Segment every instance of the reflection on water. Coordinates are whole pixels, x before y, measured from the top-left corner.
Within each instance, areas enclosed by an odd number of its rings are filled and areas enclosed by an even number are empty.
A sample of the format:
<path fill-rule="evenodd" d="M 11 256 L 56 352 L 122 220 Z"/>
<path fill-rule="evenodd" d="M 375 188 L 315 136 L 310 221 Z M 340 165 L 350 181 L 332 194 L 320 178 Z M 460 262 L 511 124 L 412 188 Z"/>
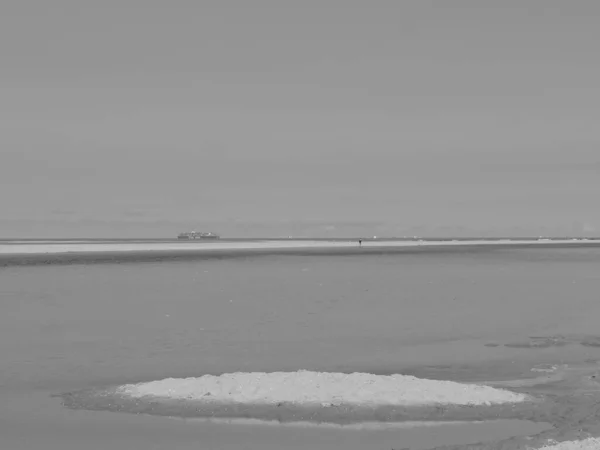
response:
<path fill-rule="evenodd" d="M 0 442 L 2 448 L 17 450 L 160 450 L 168 449 L 187 450 L 209 449 L 214 450 L 267 450 L 321 448 L 331 450 L 363 450 L 367 448 L 399 448 L 424 449 L 439 445 L 476 443 L 483 440 L 496 439 L 533 434 L 549 429 L 546 425 L 517 420 L 470 424 L 450 424 L 410 428 L 358 429 L 345 429 L 330 427 L 275 426 L 266 424 L 214 423 L 203 423 L 198 421 L 106 412 L 84 411 L 72 411 L 62 408 L 56 398 L 51 398 L 45 391 L 21 392 L 4 396 L 0 390 Z"/>

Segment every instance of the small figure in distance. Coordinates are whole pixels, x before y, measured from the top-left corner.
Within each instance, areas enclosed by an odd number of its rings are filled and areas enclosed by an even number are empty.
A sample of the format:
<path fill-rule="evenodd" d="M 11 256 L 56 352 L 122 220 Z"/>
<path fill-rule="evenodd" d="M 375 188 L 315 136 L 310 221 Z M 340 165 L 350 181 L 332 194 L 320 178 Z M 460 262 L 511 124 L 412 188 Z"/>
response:
<path fill-rule="evenodd" d="M 358 240 L 359 246 L 360 248 L 362 245 L 362 239 L 360 239 Z"/>

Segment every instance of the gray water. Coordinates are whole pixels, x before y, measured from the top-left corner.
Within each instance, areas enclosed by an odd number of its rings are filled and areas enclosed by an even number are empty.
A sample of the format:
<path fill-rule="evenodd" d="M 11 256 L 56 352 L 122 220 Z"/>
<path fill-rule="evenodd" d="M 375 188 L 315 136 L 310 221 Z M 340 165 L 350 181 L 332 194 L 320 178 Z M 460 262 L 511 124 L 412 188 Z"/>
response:
<path fill-rule="evenodd" d="M 24 450 L 50 449 L 325 448 L 378 448 L 403 447 L 403 439 L 416 449 L 452 442 L 475 442 L 484 437 L 502 437 L 506 430 L 427 432 L 410 442 L 408 431 L 358 432 L 266 428 L 259 434 L 256 429 L 221 425 L 203 425 L 110 413 L 64 410 L 51 394 L 95 386 L 234 371 L 306 370 L 393 372 L 423 364 L 466 363 L 531 357 L 532 349 L 486 348 L 485 343 L 511 341 L 529 336 L 577 333 L 600 334 L 597 325 L 600 314 L 600 249 L 579 249 L 518 249 L 402 255 L 320 256 L 268 256 L 188 262 L 19 267 L 0 268 L 0 448 Z M 600 350 L 582 347 L 569 352 L 574 358 L 600 357 Z M 515 424 L 508 427 L 514 435 L 535 432 L 531 425 Z M 539 352 L 552 359 L 554 348 Z"/>

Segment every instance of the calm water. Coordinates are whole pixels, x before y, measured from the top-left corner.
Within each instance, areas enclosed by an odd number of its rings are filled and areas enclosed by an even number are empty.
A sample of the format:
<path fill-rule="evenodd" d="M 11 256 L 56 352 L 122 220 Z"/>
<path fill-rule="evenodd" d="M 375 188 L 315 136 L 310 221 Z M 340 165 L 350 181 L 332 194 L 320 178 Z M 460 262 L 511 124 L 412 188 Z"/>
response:
<path fill-rule="evenodd" d="M 373 256 L 271 256 L 187 262 L 0 268 L 0 443 L 10 449 L 131 448 L 198 448 L 198 430 L 202 430 L 205 448 L 248 448 L 248 430 L 235 432 L 244 446 L 235 447 L 231 442 L 232 430 L 178 423 L 178 444 L 160 443 L 154 435 L 166 422 L 135 422 L 141 418 L 116 414 L 62 410 L 48 394 L 92 386 L 230 371 L 313 370 L 362 370 L 377 373 L 398 371 L 414 365 L 530 357 L 532 350 L 484 347 L 489 341 L 508 341 L 531 335 L 581 333 L 600 334 L 597 325 L 600 315 L 600 249 L 517 249 Z M 120 444 L 109 440 L 94 424 L 94 420 L 113 426 L 110 440 L 118 436 L 117 428 L 129 423 Z M 578 349 L 577 357 L 600 356 L 600 350 Z M 297 430 L 288 432 L 307 443 L 310 436 Z M 321 438 L 329 449 L 342 438 Z M 291 441 L 285 440 L 285 448 L 292 448 Z M 545 353 L 552 358 L 552 348 Z"/>

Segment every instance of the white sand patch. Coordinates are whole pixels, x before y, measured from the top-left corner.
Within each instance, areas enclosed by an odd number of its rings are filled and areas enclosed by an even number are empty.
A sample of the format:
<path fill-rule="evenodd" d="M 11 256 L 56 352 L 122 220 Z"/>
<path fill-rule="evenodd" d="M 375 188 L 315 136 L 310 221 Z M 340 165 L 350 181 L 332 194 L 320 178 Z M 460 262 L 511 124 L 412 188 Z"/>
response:
<path fill-rule="evenodd" d="M 544 446 L 538 450 L 600 450 L 600 439 L 596 438 L 590 438 L 585 440 L 575 441 L 567 441 L 555 444 L 556 445 Z"/>
<path fill-rule="evenodd" d="M 171 251 L 230 250 L 255 249 L 335 248 L 358 247 L 357 240 L 339 241 L 302 241 L 286 240 L 284 241 L 241 242 L 188 242 L 166 243 L 79 243 L 75 242 L 65 243 L 0 243 L 0 254 L 46 254 L 69 253 L 107 252 Z M 582 241 L 564 240 L 543 241 L 537 240 L 521 241 L 501 240 L 443 241 L 392 241 L 379 240 L 375 241 L 363 241 L 362 247 L 400 247 L 474 245 L 491 245 L 554 244 L 574 244 Z"/>
<path fill-rule="evenodd" d="M 530 399 L 525 395 L 486 386 L 445 381 L 421 379 L 412 376 L 398 375 L 381 376 L 364 373 L 356 373 L 350 374 L 301 371 L 297 372 L 247 373 L 240 372 L 225 374 L 219 376 L 207 375 L 197 378 L 176 379 L 172 378 L 140 384 L 122 386 L 118 393 L 137 398 L 148 396 L 161 397 L 167 399 L 184 399 L 215 403 L 265 404 L 288 403 L 307 405 L 334 406 L 338 405 L 381 406 L 385 405 L 404 406 L 414 406 L 439 404 L 458 405 L 485 405 L 520 402 Z"/>

